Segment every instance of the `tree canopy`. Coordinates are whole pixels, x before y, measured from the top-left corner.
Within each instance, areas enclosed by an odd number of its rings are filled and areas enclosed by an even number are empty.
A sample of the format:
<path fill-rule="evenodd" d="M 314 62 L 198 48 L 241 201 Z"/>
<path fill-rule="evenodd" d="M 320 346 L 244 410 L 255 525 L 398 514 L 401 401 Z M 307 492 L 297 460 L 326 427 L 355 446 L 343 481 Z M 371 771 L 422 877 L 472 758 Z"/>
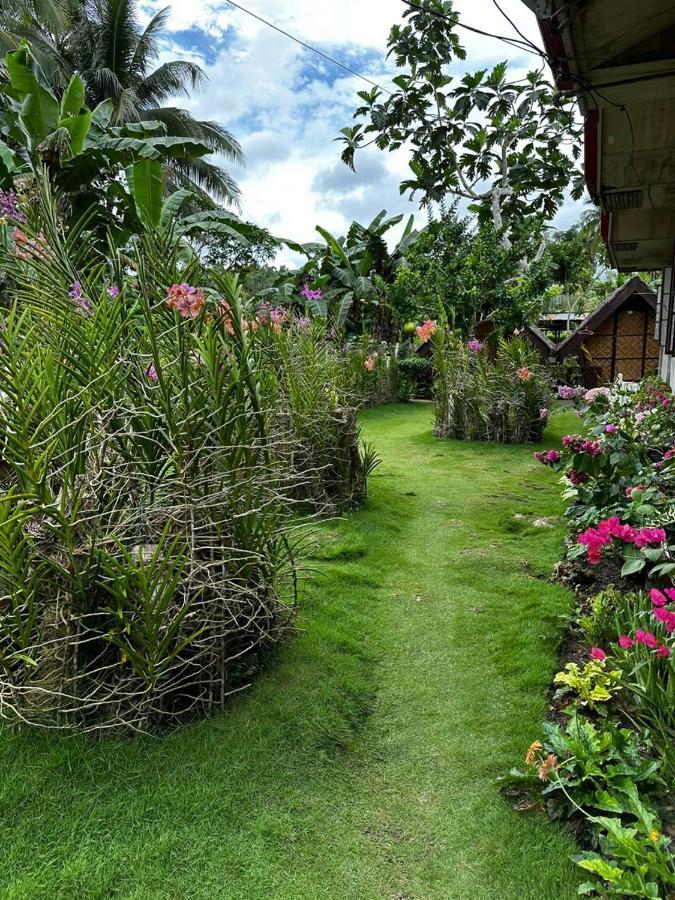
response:
<path fill-rule="evenodd" d="M 206 77 L 199 65 L 187 60 L 169 60 L 154 68 L 159 52 L 159 39 L 169 12 L 168 8 L 156 13 L 144 29 L 140 27 L 136 0 L 4 0 L 0 7 L 0 49 L 14 49 L 27 40 L 42 75 L 57 97 L 62 96 L 74 74 L 79 72 L 85 87 L 85 101 L 92 108 L 107 100 L 111 101 L 111 125 L 118 126 L 143 121 L 158 122 L 169 137 L 190 138 L 231 162 L 242 164 L 244 159 L 239 143 L 220 123 L 195 119 L 187 110 L 168 104 L 173 97 L 187 95 L 204 84 Z M 228 171 L 202 154 L 167 161 L 165 168 L 167 191 L 186 188 L 238 206 L 240 190 Z"/>
<path fill-rule="evenodd" d="M 510 79 L 507 62 L 457 78 L 450 74 L 450 67 L 467 56 L 456 32 L 458 17 L 450 0 L 421 0 L 403 13 L 404 23 L 392 26 L 387 47 L 401 72 L 394 80 L 394 90 L 388 93 L 378 88 L 358 92 L 363 103 L 355 112 L 356 125 L 342 129 L 343 161 L 354 168 L 357 150 L 373 143 L 382 150 L 411 149 L 410 177 L 402 182 L 400 191 L 420 194 L 423 205 L 451 197 L 468 200 L 480 223 L 492 223 L 507 248 L 516 237 L 518 229 L 534 220 L 540 225 L 557 212 L 569 187 L 579 197 L 583 186 L 576 163 L 580 152 L 572 101 L 560 97 L 541 70 L 529 72 L 523 79 Z"/>

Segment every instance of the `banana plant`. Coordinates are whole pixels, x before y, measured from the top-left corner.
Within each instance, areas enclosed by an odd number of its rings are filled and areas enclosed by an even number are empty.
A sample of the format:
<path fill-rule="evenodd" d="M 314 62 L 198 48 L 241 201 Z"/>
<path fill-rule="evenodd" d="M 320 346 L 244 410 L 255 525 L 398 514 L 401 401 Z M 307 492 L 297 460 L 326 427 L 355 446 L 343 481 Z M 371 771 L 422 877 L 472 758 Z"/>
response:
<path fill-rule="evenodd" d="M 161 208 L 163 198 L 162 165 L 167 159 L 187 160 L 209 155 L 209 147 L 191 138 L 167 136 L 165 124 L 158 122 L 135 122 L 116 127 L 111 124 L 114 110 L 112 100 L 106 100 L 90 111 L 85 104 L 85 87 L 80 75 L 73 75 L 60 101 L 51 90 L 26 44 L 5 55 L 7 81 L 0 86 L 0 186 L 9 188 L 18 176 L 39 177 L 45 169 L 53 189 L 61 198 L 60 211 L 68 218 L 78 221 L 86 212 L 94 228 L 104 233 L 109 230 L 120 245 L 142 228 L 149 211 Z M 126 172 L 126 182 L 121 176 Z"/>

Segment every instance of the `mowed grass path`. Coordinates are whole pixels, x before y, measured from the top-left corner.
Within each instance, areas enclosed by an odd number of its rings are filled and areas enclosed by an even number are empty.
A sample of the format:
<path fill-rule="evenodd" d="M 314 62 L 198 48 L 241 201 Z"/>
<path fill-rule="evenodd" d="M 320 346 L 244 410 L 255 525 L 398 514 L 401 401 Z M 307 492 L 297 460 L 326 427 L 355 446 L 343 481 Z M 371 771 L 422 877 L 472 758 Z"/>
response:
<path fill-rule="evenodd" d="M 559 487 L 549 470 L 532 462 L 532 449 L 443 442 L 432 438 L 429 405 L 388 407 L 363 414 L 364 429 L 383 455 L 366 507 L 323 527 L 314 562 L 319 574 L 305 591 L 298 638 L 283 648 L 253 689 L 215 719 L 159 740 L 139 739 L 125 744 L 0 730 L 0 897 L 21 900 L 32 898 L 216 898 L 316 900 L 452 900 L 565 900 L 576 895 L 577 875 L 568 858 L 574 847 L 566 834 L 537 815 L 516 813 L 500 797 L 493 779 L 521 759 L 546 711 L 545 689 L 555 663 L 555 617 L 569 608 L 569 595 L 546 580 L 559 553 L 562 529 L 531 528 L 528 517 L 560 515 Z M 548 440 L 559 440 L 568 415 L 554 417 Z"/>

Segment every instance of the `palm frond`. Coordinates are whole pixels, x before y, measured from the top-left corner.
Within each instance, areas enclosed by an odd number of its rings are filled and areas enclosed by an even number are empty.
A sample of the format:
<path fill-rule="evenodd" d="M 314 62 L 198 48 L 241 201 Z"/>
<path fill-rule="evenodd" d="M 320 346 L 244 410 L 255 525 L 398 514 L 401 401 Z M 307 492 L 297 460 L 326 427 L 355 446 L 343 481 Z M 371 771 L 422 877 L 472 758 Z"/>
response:
<path fill-rule="evenodd" d="M 144 108 L 144 118 L 156 120 L 164 123 L 169 134 L 182 137 L 193 137 L 205 144 L 214 152 L 239 165 L 245 165 L 245 159 L 241 146 L 234 136 L 223 126 L 218 123 L 195 119 L 188 111 L 174 107 Z"/>
<path fill-rule="evenodd" d="M 201 68 L 193 62 L 182 60 L 168 61 L 140 80 L 137 89 L 139 96 L 143 102 L 155 105 L 163 102 L 171 97 L 179 94 L 188 95 L 193 90 L 203 84 L 206 78 Z"/>
<path fill-rule="evenodd" d="M 159 53 L 159 34 L 165 27 L 171 7 L 166 7 L 155 14 L 144 30 L 138 37 L 136 48 L 130 66 L 131 73 L 136 77 L 143 78 L 147 69 L 149 60 L 156 59 Z"/>
<path fill-rule="evenodd" d="M 186 163 L 178 160 L 171 162 L 171 167 L 175 173 L 177 185 L 200 193 L 207 192 L 220 201 L 232 204 L 236 209 L 240 209 L 241 192 L 237 184 L 227 171 L 203 158 L 195 158 Z"/>

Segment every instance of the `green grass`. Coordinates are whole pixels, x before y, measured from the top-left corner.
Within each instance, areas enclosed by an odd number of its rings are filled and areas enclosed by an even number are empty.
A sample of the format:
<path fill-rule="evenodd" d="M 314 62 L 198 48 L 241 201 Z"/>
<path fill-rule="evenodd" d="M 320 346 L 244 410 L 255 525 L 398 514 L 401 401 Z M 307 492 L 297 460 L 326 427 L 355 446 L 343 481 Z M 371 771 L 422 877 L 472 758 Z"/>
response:
<path fill-rule="evenodd" d="M 549 470 L 532 462 L 532 449 L 442 442 L 432 438 L 430 406 L 388 407 L 363 414 L 365 430 L 384 458 L 372 481 L 367 507 L 325 527 L 313 563 L 319 574 L 305 591 L 299 633 L 249 693 L 240 696 L 223 715 L 160 740 L 140 739 L 125 744 L 0 730 L 0 896 L 7 898 L 171 898 L 452 900 L 562 900 L 576 896 L 577 875 L 568 858 L 574 847 L 566 834 L 536 814 L 515 813 L 500 797 L 493 779 L 521 759 L 546 712 L 545 691 L 555 663 L 555 617 L 569 608 L 569 595 L 545 580 L 559 554 L 563 529 L 533 528 L 526 517 L 560 516 L 559 486 Z M 569 413 L 554 418 L 548 440 L 559 438 Z"/>

